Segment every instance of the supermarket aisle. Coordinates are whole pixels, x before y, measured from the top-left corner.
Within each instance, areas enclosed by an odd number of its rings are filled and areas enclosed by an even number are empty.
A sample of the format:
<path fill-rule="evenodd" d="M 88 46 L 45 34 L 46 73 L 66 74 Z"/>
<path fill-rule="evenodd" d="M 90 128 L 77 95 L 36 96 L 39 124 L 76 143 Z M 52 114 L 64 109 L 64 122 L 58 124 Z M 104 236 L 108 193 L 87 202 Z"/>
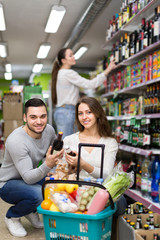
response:
<path fill-rule="evenodd" d="M 9 205 L 0 199 L 0 239 L 7 240 L 14 240 L 21 239 L 16 237 L 10 235 L 4 221 L 4 218 Z M 35 239 L 41 240 L 45 240 L 44 230 L 40 229 L 36 229 L 32 227 L 30 223 L 24 218 L 22 218 L 23 225 L 28 233 L 28 235 L 23 239 L 28 240 L 37 240 Z"/>

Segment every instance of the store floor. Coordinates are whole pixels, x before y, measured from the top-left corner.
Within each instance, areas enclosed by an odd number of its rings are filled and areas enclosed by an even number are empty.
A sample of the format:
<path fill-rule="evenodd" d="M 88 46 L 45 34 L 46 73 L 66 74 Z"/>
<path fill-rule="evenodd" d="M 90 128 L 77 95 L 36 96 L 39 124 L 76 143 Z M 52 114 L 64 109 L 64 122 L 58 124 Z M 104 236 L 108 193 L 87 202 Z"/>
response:
<path fill-rule="evenodd" d="M 14 240 L 21 239 L 23 238 L 18 238 L 11 235 L 8 230 L 5 224 L 4 220 L 6 213 L 6 212 L 10 205 L 6 203 L 0 199 L 0 239 L 7 240 Z M 23 224 L 23 225 L 28 233 L 28 235 L 24 238 L 22 239 L 29 240 L 45 240 L 44 230 L 42 229 L 37 229 L 33 228 L 29 222 L 23 217 L 21 220 Z M 42 217 L 41 215 L 40 217 Z"/>

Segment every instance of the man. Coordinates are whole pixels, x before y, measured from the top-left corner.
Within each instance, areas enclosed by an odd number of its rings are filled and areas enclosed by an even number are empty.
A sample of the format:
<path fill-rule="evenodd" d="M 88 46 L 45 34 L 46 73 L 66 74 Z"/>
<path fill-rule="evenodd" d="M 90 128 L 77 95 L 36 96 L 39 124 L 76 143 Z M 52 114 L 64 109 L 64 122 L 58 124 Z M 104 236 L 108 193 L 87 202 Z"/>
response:
<path fill-rule="evenodd" d="M 51 146 L 56 136 L 53 127 L 47 124 L 47 110 L 43 100 L 36 98 L 26 101 L 25 107 L 24 120 L 26 124 L 14 130 L 8 137 L 6 141 L 5 148 L 4 160 L 0 169 L 0 197 L 6 202 L 13 205 L 8 210 L 6 214 L 5 221 L 9 231 L 13 236 L 22 237 L 28 234 L 21 223 L 20 218 L 23 216 L 27 218 L 35 228 L 43 228 L 43 224 L 40 220 L 37 212 L 36 211 L 37 206 L 42 202 L 42 185 L 45 177 L 56 164 L 58 160 L 58 158 L 63 156 L 63 150 L 54 155 L 51 154 L 52 146 Z M 44 159 L 43 163 L 38 167 L 39 161 Z"/>

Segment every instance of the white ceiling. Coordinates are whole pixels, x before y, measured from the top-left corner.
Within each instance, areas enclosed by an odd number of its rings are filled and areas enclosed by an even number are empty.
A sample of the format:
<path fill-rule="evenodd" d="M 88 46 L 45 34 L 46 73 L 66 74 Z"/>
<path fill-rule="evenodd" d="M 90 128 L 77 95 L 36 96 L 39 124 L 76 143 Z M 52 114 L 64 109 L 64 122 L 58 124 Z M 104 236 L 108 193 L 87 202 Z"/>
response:
<path fill-rule="evenodd" d="M 74 28 L 87 8 L 93 0 L 61 0 L 61 5 L 65 6 L 67 10 L 64 18 L 57 33 L 53 34 L 49 34 L 44 31 L 49 14 L 52 6 L 59 3 L 59 0 L 1 0 L 4 10 L 6 22 L 6 31 L 0 32 L 0 40 L 8 43 L 8 56 L 6 59 L 0 58 L 0 78 L 3 78 L 5 61 L 9 61 L 12 65 L 12 71 L 13 79 L 24 78 L 29 79 L 34 64 L 39 61 L 36 57 L 40 44 L 44 42 L 48 42 L 51 43 L 51 49 L 46 59 L 42 60 L 41 61 L 44 65 L 42 71 L 46 73 L 51 73 L 54 60 L 58 52 L 65 44 L 69 38 Z M 106 54 L 106 51 L 101 48 L 105 41 L 105 34 L 108 24 L 109 19 L 111 19 L 115 13 L 118 13 L 123 0 L 106 0 L 106 6 L 95 19 L 83 36 L 78 41 L 74 47 L 73 51 L 77 50 L 80 45 L 85 44 L 89 44 L 89 49 L 83 57 L 77 61 L 76 68 L 93 69 L 100 58 Z"/>

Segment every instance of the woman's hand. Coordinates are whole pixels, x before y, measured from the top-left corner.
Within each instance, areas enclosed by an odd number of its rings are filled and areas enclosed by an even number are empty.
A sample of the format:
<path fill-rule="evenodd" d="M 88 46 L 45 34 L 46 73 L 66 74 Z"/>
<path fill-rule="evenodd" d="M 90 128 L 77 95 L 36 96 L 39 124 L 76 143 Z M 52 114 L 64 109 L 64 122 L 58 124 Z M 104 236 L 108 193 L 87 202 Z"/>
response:
<path fill-rule="evenodd" d="M 111 71 L 115 69 L 116 65 L 115 63 L 115 59 L 113 59 L 108 66 L 104 71 L 104 74 L 107 76 Z"/>
<path fill-rule="evenodd" d="M 78 161 L 78 153 L 77 152 L 73 152 L 77 155 L 76 156 L 72 156 L 66 153 L 65 152 L 65 157 L 68 164 L 72 166 L 77 167 Z"/>
<path fill-rule="evenodd" d="M 45 161 L 47 166 L 50 168 L 52 168 L 57 165 L 59 158 L 62 158 L 63 157 L 64 149 L 63 149 L 55 154 L 51 154 L 52 148 L 52 146 L 50 146 L 47 152 L 46 157 L 46 161 Z"/>

